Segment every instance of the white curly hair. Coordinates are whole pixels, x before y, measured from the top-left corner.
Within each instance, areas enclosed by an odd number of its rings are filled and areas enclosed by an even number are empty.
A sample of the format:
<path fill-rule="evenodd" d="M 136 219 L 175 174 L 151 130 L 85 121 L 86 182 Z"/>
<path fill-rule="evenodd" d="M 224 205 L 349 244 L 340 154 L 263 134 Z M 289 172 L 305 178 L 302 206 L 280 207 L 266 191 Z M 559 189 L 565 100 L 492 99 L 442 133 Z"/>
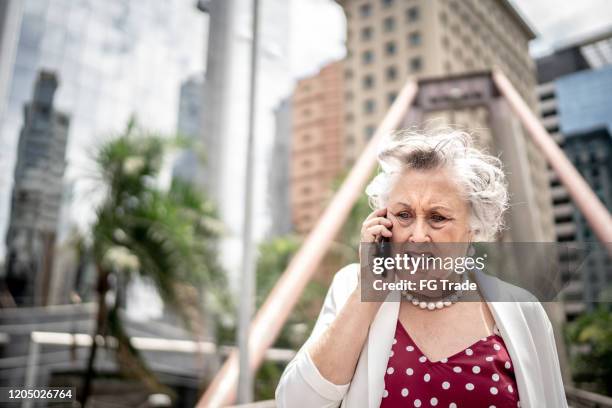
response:
<path fill-rule="evenodd" d="M 395 183 L 404 171 L 411 169 L 422 170 L 441 168 L 449 168 L 470 206 L 470 226 L 474 234 L 474 241 L 491 241 L 503 227 L 503 215 L 508 206 L 508 194 L 507 183 L 500 159 L 474 147 L 473 137 L 465 131 L 445 128 L 428 131 L 405 130 L 394 133 L 381 144 L 378 155 L 380 171 L 366 188 L 370 206 L 374 209 L 386 207 L 389 194 Z"/>

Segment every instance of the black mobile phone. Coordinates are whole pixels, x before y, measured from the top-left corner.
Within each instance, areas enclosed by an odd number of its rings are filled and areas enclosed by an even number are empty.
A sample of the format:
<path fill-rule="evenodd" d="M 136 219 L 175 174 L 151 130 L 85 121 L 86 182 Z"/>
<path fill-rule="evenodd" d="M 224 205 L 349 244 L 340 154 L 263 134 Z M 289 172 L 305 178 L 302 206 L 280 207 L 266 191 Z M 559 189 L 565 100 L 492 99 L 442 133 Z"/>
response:
<path fill-rule="evenodd" d="M 385 237 L 381 235 L 378 240 L 376 246 L 377 244 L 377 256 L 380 257 L 387 257 L 391 256 L 391 241 L 390 237 Z M 382 274 L 383 277 L 387 277 L 387 273 L 385 269 Z M 390 229 L 393 227 L 389 228 Z"/>

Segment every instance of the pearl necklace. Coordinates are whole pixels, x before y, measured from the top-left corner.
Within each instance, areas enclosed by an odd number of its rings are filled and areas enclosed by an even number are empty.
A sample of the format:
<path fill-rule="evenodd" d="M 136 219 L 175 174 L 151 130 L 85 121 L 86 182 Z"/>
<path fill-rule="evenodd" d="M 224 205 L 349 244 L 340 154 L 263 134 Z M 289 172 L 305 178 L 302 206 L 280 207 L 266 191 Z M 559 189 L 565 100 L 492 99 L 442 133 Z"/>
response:
<path fill-rule="evenodd" d="M 415 306 L 431 311 L 445 307 L 450 307 L 460 299 L 463 294 L 463 290 L 461 289 L 450 295 L 446 296 L 436 301 L 430 301 L 420 300 L 414 295 L 410 293 L 406 290 L 402 291 L 402 295 Z M 465 282 L 468 278 L 466 273 L 461 273 L 461 283 Z"/>

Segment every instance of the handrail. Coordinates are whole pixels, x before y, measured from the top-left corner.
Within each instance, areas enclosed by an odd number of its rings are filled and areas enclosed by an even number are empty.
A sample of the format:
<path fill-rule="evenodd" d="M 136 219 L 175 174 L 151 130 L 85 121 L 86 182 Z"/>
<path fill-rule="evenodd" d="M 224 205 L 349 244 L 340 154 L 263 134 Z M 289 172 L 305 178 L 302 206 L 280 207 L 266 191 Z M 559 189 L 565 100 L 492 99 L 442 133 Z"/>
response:
<path fill-rule="evenodd" d="M 376 163 L 377 147 L 382 138 L 400 125 L 417 95 L 418 84 L 411 80 L 405 85 L 344 182 L 276 284 L 251 324 L 249 343 L 250 366 L 253 371 L 261 364 L 263 354 L 273 343 L 307 283 L 314 273 L 331 243 L 331 238 L 337 234 L 370 177 Z M 612 218 L 605 207 L 540 122 L 501 70 L 494 69 L 490 77 L 500 93 L 506 100 L 525 128 L 535 144 L 539 148 L 555 171 L 589 224 L 611 254 L 612 252 Z M 219 407 L 231 404 L 235 398 L 238 375 L 238 351 L 234 351 L 230 355 L 196 407 Z"/>
<path fill-rule="evenodd" d="M 335 195 L 274 287 L 252 322 L 249 337 L 249 353 L 252 371 L 258 367 L 267 348 L 271 346 L 278 335 L 303 290 L 314 273 L 326 252 L 347 218 L 353 206 L 369 180 L 375 167 L 378 146 L 382 139 L 397 128 L 405 117 L 417 93 L 417 83 L 411 80 L 406 83 L 368 144 L 363 151 L 339 190 Z M 231 404 L 235 398 L 238 375 L 238 351 L 230 355 L 196 407 L 219 407 Z"/>
<path fill-rule="evenodd" d="M 514 112 L 518 117 L 535 144 L 544 155 L 551 166 L 555 171 L 576 205 L 597 236 L 612 255 L 612 245 L 605 245 L 612 243 L 612 217 L 607 209 L 595 194 L 591 188 L 547 131 L 513 86 L 509 80 L 502 71 L 496 68 L 492 73 L 492 78 L 497 88 L 507 101 Z"/>
<path fill-rule="evenodd" d="M 565 386 L 565 391 L 568 403 L 573 408 L 612 408 L 612 398 L 607 396 L 595 393 L 569 386 Z"/>

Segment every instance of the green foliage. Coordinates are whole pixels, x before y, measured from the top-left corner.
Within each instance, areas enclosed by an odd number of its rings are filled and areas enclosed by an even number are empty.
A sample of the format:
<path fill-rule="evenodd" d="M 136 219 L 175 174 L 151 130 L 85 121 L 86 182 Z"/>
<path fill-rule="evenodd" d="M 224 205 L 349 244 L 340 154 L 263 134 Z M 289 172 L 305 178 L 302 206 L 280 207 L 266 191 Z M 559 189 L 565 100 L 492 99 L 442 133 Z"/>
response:
<path fill-rule="evenodd" d="M 92 253 L 99 275 L 104 279 L 111 274 L 121 274 L 121 282 L 126 282 L 136 273 L 151 280 L 165 303 L 182 317 L 188 327 L 199 337 L 203 334 L 202 308 L 217 305 L 219 313 L 228 302 L 225 287 L 225 276 L 217 262 L 215 246 L 222 229 L 212 205 L 201 192 L 190 185 L 174 180 L 169 189 L 161 189 L 156 183 L 166 151 L 177 143 L 177 139 L 169 138 L 141 129 L 132 118 L 123 134 L 103 145 L 96 154 L 96 162 L 105 194 L 105 198 L 97 210 L 97 218 L 91 229 Z M 103 318 L 110 332 L 119 342 L 119 363 L 130 372 L 135 373 L 148 384 L 152 384 L 151 376 L 143 362 L 130 346 L 115 304 Z"/>
<path fill-rule="evenodd" d="M 296 350 L 300 348 L 312 330 L 321 307 L 329 282 L 314 281 L 309 282 L 275 343 L 276 347 L 290 348 Z M 257 269 L 257 307 L 259 308 L 276 283 L 294 255 L 302 244 L 301 237 L 290 235 L 272 239 L 260 245 Z M 324 265 L 336 270 L 349 263 L 359 262 L 358 252 L 359 248 L 361 225 L 363 221 L 371 211 L 365 194 L 360 197 L 351 210 L 347 220 L 337 237 L 332 243 L 330 250 L 323 261 Z M 257 400 L 273 399 L 275 390 L 283 370 L 278 364 L 271 362 L 264 362 L 258 371 L 255 384 Z M 338 189 L 345 176 L 341 176 L 334 183 L 334 190 Z"/>
<path fill-rule="evenodd" d="M 289 235 L 272 239 L 260 245 L 256 279 L 256 304 L 259 309 L 301 245 L 301 239 L 294 235 Z M 326 291 L 326 287 L 319 282 L 311 281 L 305 289 L 273 346 L 277 347 L 288 348 L 296 350 L 302 345 L 311 331 Z M 255 390 L 256 400 L 273 399 L 275 390 L 283 370 L 276 362 L 264 362 L 257 372 L 255 380 Z"/>
<path fill-rule="evenodd" d="M 283 371 L 284 367 L 279 366 L 279 364 L 275 362 L 265 361 L 258 369 L 254 383 L 254 393 L 256 397 L 255 400 L 260 401 L 271 400 L 275 399 L 275 390 Z"/>
<path fill-rule="evenodd" d="M 367 195 L 362 193 L 352 208 L 347 219 L 342 228 L 339 235 L 336 240 L 336 248 L 338 244 L 352 249 L 352 252 L 344 251 L 348 256 L 343 263 L 359 262 L 359 258 L 358 253 L 359 249 L 362 223 L 369 214 L 373 211 L 369 204 Z M 343 173 L 335 182 L 334 190 L 338 190 L 340 186 L 346 177 Z M 370 179 L 372 179 L 377 173 L 375 170 Z"/>
<path fill-rule="evenodd" d="M 592 391 L 612 396 L 612 312 L 608 304 L 601 304 L 598 309 L 590 313 L 586 313 L 567 325 L 566 330 L 566 336 L 569 343 L 577 350 L 572 357 L 572 369 L 574 380 L 579 385 Z"/>
<path fill-rule="evenodd" d="M 288 265 L 290 261 L 301 245 L 301 238 L 292 235 L 272 239 L 260 245 L 259 251 L 260 255 L 257 263 L 256 300 L 258 309 L 260 307 Z M 277 340 L 274 346 L 298 349 L 305 340 L 307 335 L 311 330 L 326 291 L 325 287 L 319 282 L 311 281 L 306 287 Z"/>

